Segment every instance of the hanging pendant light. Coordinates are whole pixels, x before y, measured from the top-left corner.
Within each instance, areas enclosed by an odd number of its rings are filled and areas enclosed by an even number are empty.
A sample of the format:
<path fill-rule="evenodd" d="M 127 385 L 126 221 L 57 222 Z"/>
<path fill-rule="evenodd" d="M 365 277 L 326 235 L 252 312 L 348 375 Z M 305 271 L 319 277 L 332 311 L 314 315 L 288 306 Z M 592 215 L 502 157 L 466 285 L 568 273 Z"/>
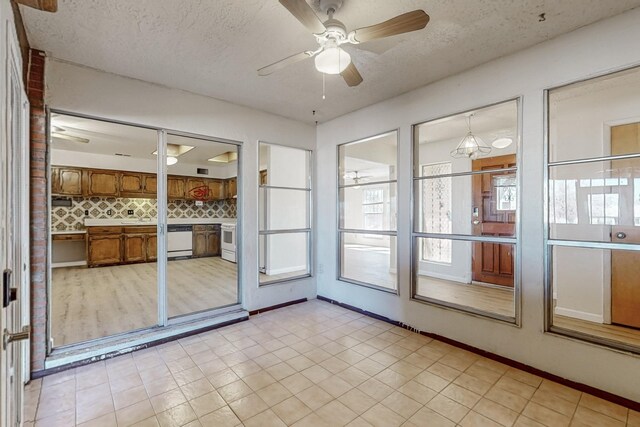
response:
<path fill-rule="evenodd" d="M 482 155 L 490 154 L 491 150 L 491 147 L 485 144 L 480 137 L 475 136 L 472 132 L 471 127 L 471 119 L 474 114 L 470 114 L 467 119 L 468 123 L 468 133 L 460 142 L 455 149 L 450 152 L 450 155 L 455 158 L 465 158 L 476 159 Z"/>

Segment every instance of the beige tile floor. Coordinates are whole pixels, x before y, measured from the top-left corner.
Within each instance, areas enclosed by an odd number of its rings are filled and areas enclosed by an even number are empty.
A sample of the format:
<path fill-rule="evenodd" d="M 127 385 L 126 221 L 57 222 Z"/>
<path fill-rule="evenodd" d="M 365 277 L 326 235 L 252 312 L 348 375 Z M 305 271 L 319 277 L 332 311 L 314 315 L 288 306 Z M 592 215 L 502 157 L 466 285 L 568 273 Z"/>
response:
<path fill-rule="evenodd" d="M 639 413 L 428 338 L 326 303 L 316 300 L 258 315 L 245 322 L 32 381 L 26 389 L 26 426 L 203 426 L 391 426 L 560 426 L 577 425 L 604 426 L 640 426 Z"/>

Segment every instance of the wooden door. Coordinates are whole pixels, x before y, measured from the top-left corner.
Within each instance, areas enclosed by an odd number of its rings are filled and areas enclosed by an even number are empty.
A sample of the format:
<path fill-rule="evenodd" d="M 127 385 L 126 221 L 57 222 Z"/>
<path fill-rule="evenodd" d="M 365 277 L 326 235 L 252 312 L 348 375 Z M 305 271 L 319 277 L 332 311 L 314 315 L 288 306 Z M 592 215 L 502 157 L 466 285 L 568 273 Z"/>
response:
<path fill-rule="evenodd" d="M 148 234 L 146 237 L 146 261 L 157 261 L 157 234 Z"/>
<path fill-rule="evenodd" d="M 222 200 L 226 198 L 225 190 L 226 192 L 224 181 L 218 180 L 208 180 L 209 194 L 209 200 Z"/>
<path fill-rule="evenodd" d="M 206 232 L 194 232 L 193 237 L 193 257 L 199 257 L 206 256 L 207 250 L 207 243 Z"/>
<path fill-rule="evenodd" d="M 614 250 L 611 253 L 611 323 L 640 328 L 640 253 L 632 251 Z M 611 241 L 617 243 L 633 243 L 640 244 L 640 227 L 633 225 L 634 192 L 640 184 L 640 161 L 635 159 L 613 161 L 611 169 L 620 171 L 620 176 L 627 176 L 629 180 L 629 185 L 617 188 L 618 193 L 621 218 L 627 217 L 621 222 L 626 225 L 613 225 L 611 231 Z M 640 122 L 624 125 L 611 127 L 611 154 L 615 155 L 635 153 L 640 153 Z"/>
<path fill-rule="evenodd" d="M 227 181 L 227 191 L 226 198 L 229 199 L 234 198 L 234 196 L 237 196 L 237 180 L 236 178 L 232 178 L 228 180 Z"/>
<path fill-rule="evenodd" d="M 82 196 L 82 170 L 77 168 L 57 167 L 52 167 L 52 193 L 55 195 Z"/>
<path fill-rule="evenodd" d="M 203 201 L 209 199 L 209 187 L 204 179 L 198 178 L 188 178 L 186 181 L 186 198 L 190 200 L 201 200 Z"/>
<path fill-rule="evenodd" d="M 220 256 L 221 252 L 220 231 L 219 231 L 207 232 L 206 236 L 206 240 L 207 248 L 206 250 L 207 256 Z"/>
<path fill-rule="evenodd" d="M 144 234 L 125 234 L 123 239 L 124 255 L 124 262 L 130 263 L 131 262 L 142 262 L 146 260 L 146 239 Z"/>
<path fill-rule="evenodd" d="M 497 171 L 472 176 L 473 207 L 471 213 L 473 228 L 473 234 L 479 236 L 510 237 L 515 235 L 516 204 L 516 171 L 502 172 L 498 170 L 515 166 L 516 160 L 515 155 L 506 155 L 486 159 L 474 160 L 472 166 L 474 171 L 491 170 Z M 473 246 L 473 263 L 472 280 L 476 281 L 509 287 L 514 287 L 514 246 L 509 244 L 502 244 L 482 242 L 475 242 Z"/>
<path fill-rule="evenodd" d="M 167 195 L 169 199 L 185 199 L 185 179 L 181 177 L 173 176 L 168 176 L 167 181 Z"/>
<path fill-rule="evenodd" d="M 106 196 L 117 197 L 119 194 L 119 172 L 113 171 L 85 170 L 85 185 L 83 186 L 84 194 L 88 196 Z"/>
<path fill-rule="evenodd" d="M 125 172 L 120 173 L 120 194 L 129 196 L 134 197 L 140 197 L 144 191 L 143 175 L 139 173 Z"/>
<path fill-rule="evenodd" d="M 143 175 L 143 192 L 144 196 L 152 198 L 157 198 L 157 175 Z"/>
<path fill-rule="evenodd" d="M 112 235 L 100 235 L 90 236 L 88 242 L 88 263 L 90 267 L 100 265 L 119 264 L 123 261 L 121 246 L 121 234 L 114 234 Z"/>

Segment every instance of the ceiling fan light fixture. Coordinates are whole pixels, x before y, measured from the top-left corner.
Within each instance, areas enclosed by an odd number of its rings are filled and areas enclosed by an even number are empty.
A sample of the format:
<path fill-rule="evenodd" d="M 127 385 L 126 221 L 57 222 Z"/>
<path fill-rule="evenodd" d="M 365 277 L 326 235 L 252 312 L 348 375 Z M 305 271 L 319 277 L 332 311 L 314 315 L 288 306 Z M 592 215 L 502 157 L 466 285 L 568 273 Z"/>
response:
<path fill-rule="evenodd" d="M 317 70 L 326 74 L 339 74 L 347 68 L 351 62 L 351 58 L 349 54 L 338 46 L 333 46 L 324 49 L 322 52 L 315 56 L 315 65 Z"/>

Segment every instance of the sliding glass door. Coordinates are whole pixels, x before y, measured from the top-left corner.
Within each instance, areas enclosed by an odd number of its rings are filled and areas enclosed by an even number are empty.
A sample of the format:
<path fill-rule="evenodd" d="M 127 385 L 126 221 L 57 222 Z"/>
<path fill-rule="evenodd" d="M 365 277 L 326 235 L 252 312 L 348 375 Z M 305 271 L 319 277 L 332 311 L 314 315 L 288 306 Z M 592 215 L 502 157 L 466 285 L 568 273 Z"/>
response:
<path fill-rule="evenodd" d="M 236 238 L 238 145 L 233 143 L 87 117 L 52 111 L 50 123 L 51 165 L 49 176 L 51 200 L 50 216 L 51 236 L 50 250 L 49 327 L 50 349 L 74 345 L 183 321 L 185 315 L 214 316 L 218 308 L 236 305 L 239 301 Z"/>

